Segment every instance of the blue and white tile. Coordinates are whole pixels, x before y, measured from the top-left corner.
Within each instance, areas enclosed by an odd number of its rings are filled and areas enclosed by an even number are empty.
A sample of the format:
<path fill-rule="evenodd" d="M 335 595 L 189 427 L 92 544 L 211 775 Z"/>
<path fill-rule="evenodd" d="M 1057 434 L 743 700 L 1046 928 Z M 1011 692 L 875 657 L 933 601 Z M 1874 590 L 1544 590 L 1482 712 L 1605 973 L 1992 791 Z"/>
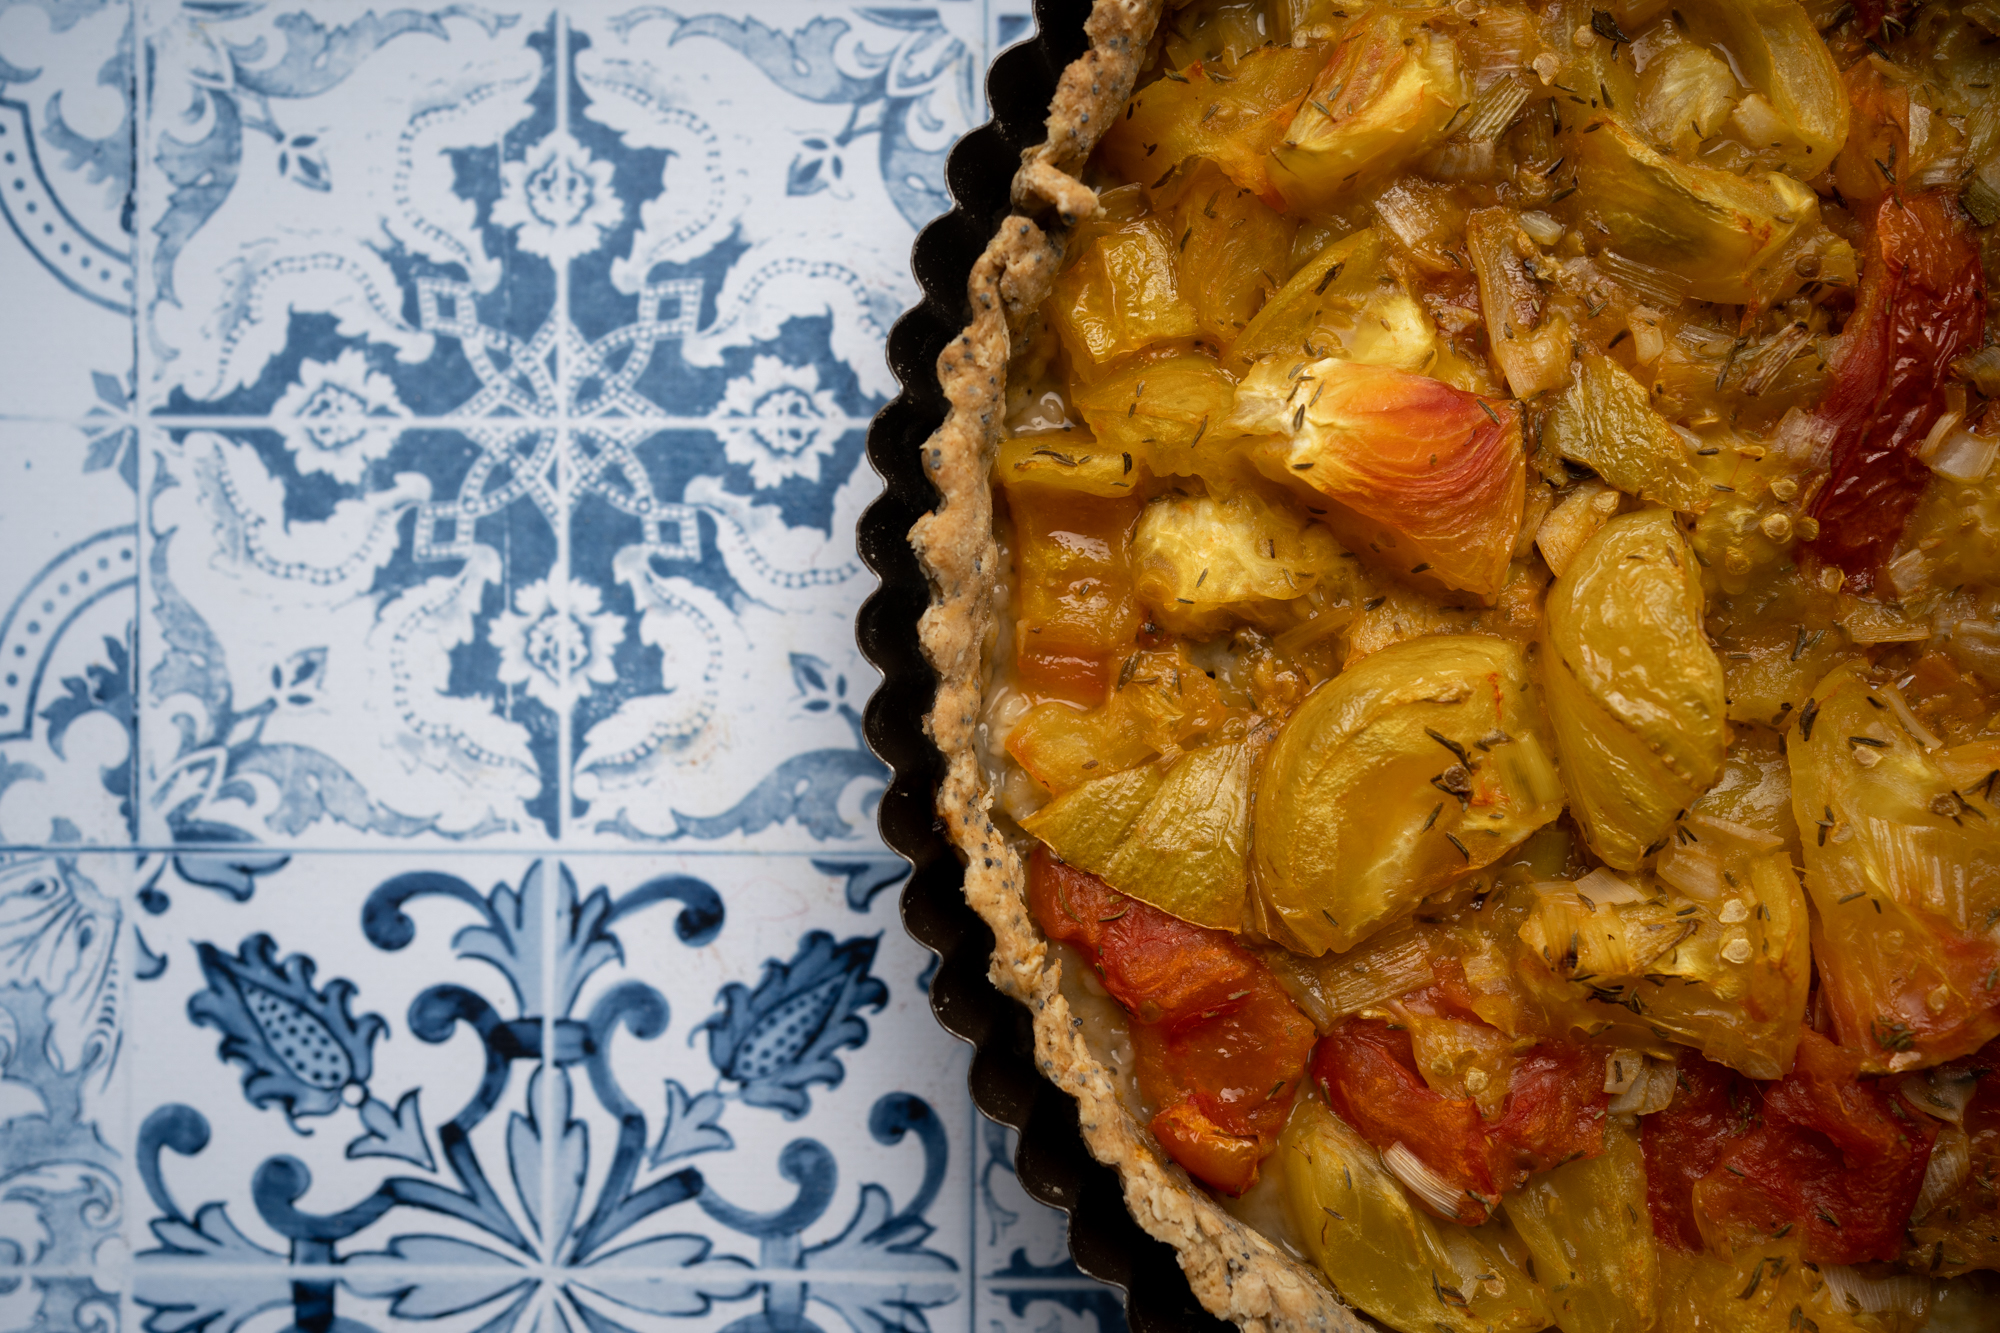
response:
<path fill-rule="evenodd" d="M 0 4 L 0 239 L 0 285 L 13 315 L 0 328 L 0 357 L 7 370 L 0 391 L 0 416 L 80 418 L 111 406 L 122 413 L 133 371 L 133 247 L 130 209 L 132 70 L 129 5 L 117 0 L 59 5 Z"/>
<path fill-rule="evenodd" d="M 66 1327 L 63 1311 L 100 1304 L 90 1291 L 91 1281 L 115 1291 L 124 1271 L 123 1198 L 129 1128 L 125 1107 L 130 1049 L 125 1040 L 135 976 L 143 972 L 147 956 L 128 912 L 130 856 L 123 853 L 16 852 L 0 855 L 0 1097 L 0 1328 L 31 1327 Z M 28 1274 L 47 1281 L 20 1282 Z"/>
<path fill-rule="evenodd" d="M 556 288 L 547 257 L 519 227 L 538 186 L 565 187 L 536 177 L 529 150 L 553 129 L 558 33 L 546 6 L 403 8 L 379 14 L 340 4 L 297 10 L 254 4 L 219 7 L 192 0 L 141 0 L 141 35 L 148 55 L 141 199 L 147 252 L 140 311 L 148 369 L 141 388 L 149 411 L 208 416 L 548 416 L 558 413 Z"/>
<path fill-rule="evenodd" d="M 126 1210 L 138 1299 L 161 1309 L 209 1300 L 208 1285 L 232 1273 L 288 1284 L 295 1268 L 370 1267 L 381 1277 L 422 1265 L 477 1270 L 503 1291 L 551 1256 L 544 1225 L 565 1142 L 552 1125 L 544 1056 L 554 917 L 555 865 L 520 857 L 389 858 L 354 854 L 261 854 L 163 855 L 146 865 L 136 902 L 153 961 L 128 1020 L 135 1191 Z"/>
<path fill-rule="evenodd" d="M 879 348 L 889 325 L 915 295 L 906 260 L 915 229 L 947 206 L 941 168 L 951 143 L 971 125 L 984 9 L 962 1 L 927 10 L 777 2 L 746 16 L 736 5 L 682 10 L 598 0 L 565 7 L 577 77 L 566 126 L 577 167 L 605 186 L 592 208 L 603 222 L 594 244 L 577 246 L 570 263 L 570 311 L 582 343 L 608 351 L 579 362 L 579 382 L 596 375 L 603 382 L 576 400 L 581 415 L 654 415 L 697 420 L 759 391 L 777 367 L 758 370 L 759 359 L 813 372 L 814 390 L 864 419 L 894 391 Z M 673 321 L 653 313 L 665 301 L 679 314 Z"/>
<path fill-rule="evenodd" d="M 557 830 L 560 693 L 548 680 L 574 650 L 546 605 L 562 584 L 557 432 L 528 424 L 400 429 L 361 436 L 365 480 L 344 480 L 350 456 L 304 453 L 284 425 L 148 431 L 144 516 L 141 820 L 149 844 L 262 842 L 298 846 L 547 843 Z"/>
<path fill-rule="evenodd" d="M 962 1327 L 969 1299 L 971 1150 L 945 1105 L 962 1104 L 963 1053 L 928 1017 L 920 980 L 926 955 L 895 929 L 893 898 L 857 867 L 789 858 L 325 855 L 158 858 L 138 895 L 153 962 L 130 1020 L 129 1075 L 135 1091 L 134 1295 L 159 1333 L 216 1318 L 253 1328 L 273 1301 L 325 1299 L 368 1325 L 384 1299 L 396 1318 L 463 1318 L 497 1328 L 547 1327 L 551 1310 L 572 1327 L 694 1329 L 801 1310 L 825 1330 Z"/>
<path fill-rule="evenodd" d="M 133 839 L 132 762 L 135 732 L 133 644 L 138 560 L 135 495 L 120 466 L 132 444 L 123 428 L 97 433 L 66 423 L 0 421 L 0 532 L 6 533 L 6 584 L 0 591 L 0 826 L 0 846 L 123 845 Z"/>
<path fill-rule="evenodd" d="M 803 1302 L 806 1317 L 826 1329 L 963 1327 L 969 1296 L 969 1147 L 963 1135 L 964 1052 L 930 1018 L 922 981 L 930 958 L 899 930 L 883 866 L 818 863 L 799 857 L 596 857 L 565 859 L 583 892 L 579 926 L 619 945 L 581 987 L 571 1012 L 588 1018 L 604 1063 L 590 1068 L 594 1097 L 577 1096 L 577 1117 L 599 1149 L 584 1180 L 588 1198 L 644 1160 L 644 1179 L 679 1178 L 695 1189 L 696 1209 L 663 1210 L 598 1243 L 600 1270 L 618 1254 L 639 1255 L 673 1235 L 702 1236 L 710 1259 L 740 1257 L 747 1289 L 735 1315 L 764 1312 L 777 1321 Z M 610 1150 L 622 1119 L 628 1146 Z"/>
<path fill-rule="evenodd" d="M 588 695 L 580 692 L 570 717 L 571 795 L 564 836 L 573 843 L 628 847 L 661 846 L 863 851 L 876 846 L 872 814 L 887 772 L 862 743 L 859 711 L 876 678 L 854 646 L 851 616 L 872 585 L 853 550 L 853 526 L 873 479 L 858 455 L 858 436 L 833 438 L 829 429 L 823 447 L 843 460 L 844 475 L 785 491 L 791 506 L 760 502 L 731 488 L 728 477 L 709 471 L 734 444 L 703 432 L 659 432 L 626 444 L 584 438 L 571 505 L 569 568 L 574 585 L 592 590 L 623 627 L 619 648 Z"/>
<path fill-rule="evenodd" d="M 1068 1251 L 1065 1215 L 1031 1198 L 1020 1185 L 1014 1166 L 1018 1137 L 1012 1129 L 980 1118 L 976 1166 L 977 1174 L 975 1244 L 979 1273 L 973 1324 L 974 1333 L 1125 1333 L 1122 1294 L 1080 1272 Z"/>
<path fill-rule="evenodd" d="M 100 1286 L 96 1274 L 71 1275 L 11 1274 L 0 1278 L 0 1333 L 114 1333 L 123 1326 L 123 1301 L 118 1291 Z"/>

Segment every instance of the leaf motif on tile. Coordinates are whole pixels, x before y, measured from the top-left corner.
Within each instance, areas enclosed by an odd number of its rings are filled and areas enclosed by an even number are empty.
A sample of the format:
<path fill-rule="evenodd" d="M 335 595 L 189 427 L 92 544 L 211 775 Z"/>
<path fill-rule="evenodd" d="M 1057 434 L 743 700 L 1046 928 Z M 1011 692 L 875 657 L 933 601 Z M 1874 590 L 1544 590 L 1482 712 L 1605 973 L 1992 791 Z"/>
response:
<path fill-rule="evenodd" d="M 419 1110 L 420 1090 L 412 1089 L 401 1098 L 393 1109 L 370 1095 L 358 1109 L 365 1132 L 348 1144 L 344 1154 L 350 1158 L 369 1156 L 391 1157 L 409 1162 L 427 1171 L 435 1169 Z"/>
<path fill-rule="evenodd" d="M 877 895 L 899 883 L 910 874 L 910 864 L 898 856 L 852 860 L 813 859 L 812 865 L 822 873 L 839 877 L 845 880 L 845 899 L 849 909 L 858 913 L 866 913 Z"/>
<path fill-rule="evenodd" d="M 262 133 L 283 147 L 279 173 L 319 190 L 329 188 L 322 149 L 311 136 L 288 136 L 276 121 L 273 100 L 314 97 L 346 79 L 383 45 L 406 34 L 421 34 L 448 41 L 447 17 L 469 19 L 491 35 L 517 19 L 461 3 L 431 12 L 401 8 L 381 17 L 370 11 L 353 22 L 330 29 L 304 12 L 279 16 L 274 22 L 286 41 L 282 57 L 271 62 L 263 41 L 234 41 L 227 24 L 256 14 L 262 5 L 226 7 L 188 3 L 152 32 L 147 45 L 154 105 L 179 109 L 190 124 L 209 126 L 203 138 L 190 142 L 162 134 L 154 158 L 173 186 L 166 211 L 155 225 L 154 271 L 159 299 L 176 300 L 174 277 L 178 255 L 230 196 L 240 175 L 244 131 Z"/>
<path fill-rule="evenodd" d="M 710 1090 L 691 1096 L 678 1081 L 670 1078 L 665 1081 L 667 1108 L 660 1137 L 648 1159 L 648 1164 L 653 1166 L 706 1152 L 727 1150 L 736 1146 L 730 1134 L 716 1123 L 727 1106 L 727 1099 L 719 1092 Z"/>
<path fill-rule="evenodd" d="M 866 134 L 878 134 L 878 155 L 883 181 L 896 205 L 912 225 L 920 227 L 948 205 L 940 180 L 944 158 L 956 134 L 943 131 L 947 125 L 969 126 L 973 70 L 968 51 L 930 9 L 866 8 L 857 13 L 890 35 L 894 45 L 885 53 L 876 42 L 883 32 L 855 33 L 845 18 L 814 18 L 789 35 L 752 19 L 710 13 L 687 18 L 664 8 L 647 6 L 613 20 L 612 28 L 623 36 L 650 19 L 676 22 L 670 43 L 708 37 L 738 51 L 784 92 L 811 102 L 850 106 L 849 122 L 831 142 L 818 147 L 808 139 L 787 173 L 794 194 L 825 188 L 822 174 L 849 143 Z"/>
<path fill-rule="evenodd" d="M 814 930 L 803 938 L 798 952 L 787 963 L 767 959 L 763 977 L 754 990 L 738 982 L 729 982 L 717 996 L 721 1008 L 696 1030 L 708 1031 L 711 1060 L 723 1076 L 738 1083 L 746 1103 L 779 1109 L 790 1119 L 802 1117 L 811 1105 L 807 1088 L 816 1083 L 836 1087 L 845 1076 L 837 1051 L 866 1043 L 869 1028 L 859 1012 L 864 1008 L 882 1009 L 888 1002 L 888 988 L 869 974 L 879 937 L 856 937 L 837 943 L 828 932 Z"/>
<path fill-rule="evenodd" d="M 208 988 L 188 1001 L 191 1020 L 223 1031 L 220 1055 L 243 1065 L 243 1094 L 255 1106 L 281 1105 L 288 1117 L 328 1115 L 341 1107 L 348 1088 L 364 1089 L 372 1070 L 372 1044 L 387 1031 L 387 1023 L 375 1014 L 351 1015 L 355 986 L 339 978 L 315 990 L 313 959 L 298 953 L 279 961 L 276 941 L 261 932 L 246 939 L 234 955 L 205 942 L 196 947 Z"/>
<path fill-rule="evenodd" d="M 955 1259 L 927 1248 L 950 1148 L 933 1107 L 909 1092 L 876 1098 L 867 1130 L 885 1148 L 911 1139 L 922 1156 L 922 1180 L 900 1209 L 885 1186 L 864 1180 L 853 1215 L 836 1236 L 808 1246 L 803 1239 L 834 1203 L 839 1174 L 833 1154 L 816 1138 L 795 1138 L 777 1152 L 777 1172 L 797 1187 L 792 1200 L 766 1212 L 743 1208 L 724 1193 L 736 1162 L 710 1180 L 681 1161 L 767 1142 L 722 1126 L 726 1113 L 798 1115 L 810 1087 L 841 1081 L 840 1053 L 868 1040 L 863 1011 L 884 1006 L 889 990 L 870 973 L 879 941 L 808 932 L 790 959 L 768 959 L 757 987 L 724 986 L 720 1011 L 704 1024 L 723 1084 L 697 1094 L 666 1080 L 666 1120 L 648 1154 L 648 1112 L 624 1091 L 609 1055 L 615 1034 L 650 1043 L 668 1031 L 668 1004 L 650 984 L 630 975 L 601 988 L 580 1014 L 586 977 L 626 963 L 620 923 L 665 904 L 678 907 L 672 931 L 690 949 L 710 944 L 726 920 L 721 894 L 687 875 L 658 875 L 616 895 L 603 886 L 583 895 L 567 866 L 538 861 L 488 893 L 440 871 L 409 871 L 380 883 L 361 907 L 362 936 L 388 953 L 408 947 L 419 926 L 406 907 L 420 898 L 473 915 L 450 939 L 454 953 L 498 968 L 518 1017 L 508 1018 L 484 994 L 456 981 L 429 986 L 408 1009 L 411 1034 L 436 1046 L 469 1029 L 483 1051 L 484 1073 L 466 1104 L 440 1129 L 433 1159 L 412 1090 L 392 1109 L 365 1089 L 381 1019 L 351 1016 L 353 993 L 339 980 L 316 988 L 310 962 L 255 935 L 234 955 L 197 945 L 207 986 L 189 1006 L 191 1017 L 229 1032 L 221 1057 L 245 1065 L 252 1103 L 312 1115 L 348 1097 L 364 1130 L 347 1155 L 397 1158 L 417 1168 L 328 1213 L 300 1207 L 327 1194 L 297 1157 L 273 1155 L 251 1172 L 250 1196 L 263 1224 L 292 1244 L 282 1257 L 245 1238 L 216 1201 L 184 1212 L 168 1187 L 169 1157 L 196 1158 L 209 1149 L 209 1121 L 188 1105 L 156 1106 L 138 1132 L 137 1169 L 157 1212 L 150 1225 L 160 1246 L 139 1254 L 136 1293 L 152 1330 L 194 1333 L 203 1320 L 236 1318 L 233 1291 L 264 1263 L 338 1265 L 337 1280 L 305 1273 L 276 1301 L 325 1318 L 346 1292 L 387 1299 L 400 1318 L 475 1311 L 489 1333 L 522 1333 L 551 1308 L 567 1327 L 628 1333 L 637 1314 L 679 1316 L 761 1296 L 763 1308 L 731 1326 L 825 1333 L 801 1312 L 815 1300 L 861 1331 L 926 1333 L 926 1311 L 960 1298 Z M 690 1206 L 756 1245 L 757 1263 L 683 1230 L 640 1230 Z M 616 1124 L 601 1174 L 590 1172 L 592 1125 L 573 1102 L 588 1097 Z M 188 1171 L 204 1187 L 232 1161 L 222 1156 Z M 496 1137 L 479 1131 L 511 1095 L 518 1098 Z M 229 1266 L 207 1285 L 189 1276 L 209 1263 Z M 476 1228 L 480 1237 L 438 1234 L 439 1226 Z"/>

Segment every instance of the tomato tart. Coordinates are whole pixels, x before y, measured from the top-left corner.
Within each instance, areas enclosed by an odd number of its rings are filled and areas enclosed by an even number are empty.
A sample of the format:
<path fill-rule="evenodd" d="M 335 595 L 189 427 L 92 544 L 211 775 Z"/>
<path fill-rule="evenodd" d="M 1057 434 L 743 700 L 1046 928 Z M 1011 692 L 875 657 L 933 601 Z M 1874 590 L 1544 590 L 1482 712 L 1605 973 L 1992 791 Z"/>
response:
<path fill-rule="evenodd" d="M 946 759 L 938 808 L 995 942 L 993 981 L 1032 1009 L 1039 1068 L 1078 1100 L 1085 1141 L 1119 1172 L 1136 1220 L 1175 1248 L 1200 1300 L 1248 1329 L 1911 1332 L 2000 1327 L 2000 825 L 2000 357 L 1987 318 L 2000 247 L 2000 7 L 1987 0 L 1461 0 L 1437 7 L 1342 0 L 1098 0 L 999 230 L 970 276 L 971 322 L 937 364 L 950 412 L 922 460 L 941 498 L 911 533 L 933 593 L 919 632 L 940 684 L 926 727 Z"/>

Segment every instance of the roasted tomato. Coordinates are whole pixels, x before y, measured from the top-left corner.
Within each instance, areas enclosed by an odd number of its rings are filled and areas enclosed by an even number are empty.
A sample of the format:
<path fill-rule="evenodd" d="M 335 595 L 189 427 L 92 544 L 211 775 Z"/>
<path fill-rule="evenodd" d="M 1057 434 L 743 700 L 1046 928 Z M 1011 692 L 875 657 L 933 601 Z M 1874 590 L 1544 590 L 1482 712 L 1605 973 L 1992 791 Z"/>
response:
<path fill-rule="evenodd" d="M 1803 1257 L 1818 1263 L 1846 1264 L 1895 1258 L 1902 1248 L 1903 1232 L 1923 1185 L 1937 1123 L 1914 1108 L 1894 1085 L 1862 1077 L 1858 1060 L 1809 1028 L 1802 1032 L 1793 1071 L 1782 1080 L 1760 1085 L 1691 1055 L 1681 1062 L 1681 1090 L 1666 1110 L 1643 1119 L 1643 1132 L 1656 1236 L 1680 1249 L 1712 1248 L 1721 1252 L 1795 1229 L 1803 1235 Z"/>
<path fill-rule="evenodd" d="M 1409 1032 L 1376 1019 L 1352 1016 L 1329 1032 L 1314 1054 L 1312 1073 L 1333 1108 L 1386 1156 L 1392 1170 L 1409 1155 L 1422 1165 L 1422 1173 L 1407 1168 L 1396 1173 L 1438 1214 L 1471 1226 L 1484 1222 L 1501 1196 L 1538 1171 L 1601 1151 L 1604 1129 L 1603 1054 L 1578 1045 L 1543 1044 L 1519 1057 L 1497 1119 L 1484 1121 L 1475 1099 L 1451 1097 L 1432 1088 L 1418 1069 Z"/>
<path fill-rule="evenodd" d="M 1836 667 L 1813 689 L 1787 747 L 1795 813 L 1805 838 L 1807 886 L 1816 907 L 1812 946 L 1833 1035 L 1873 1072 L 1926 1066 L 1976 1050 L 2000 1032 L 2000 945 L 1992 939 L 1992 923 L 2000 917 L 2000 829 L 1995 828 L 1986 776 L 2000 766 L 2000 746 L 1989 740 L 1931 749 L 1900 720 L 1914 714 L 1893 681 L 1872 679 L 1853 662 Z"/>
<path fill-rule="evenodd" d="M 1214 160 L 1237 185 L 1253 191 L 1275 208 L 1284 202 L 1270 181 L 1271 150 L 1281 141 L 1330 52 L 1322 45 L 1258 47 L 1239 58 L 1197 62 L 1183 71 L 1173 71 L 1138 91 L 1106 134 L 1096 158 L 1127 180 L 1153 182 L 1188 157 L 1200 155 Z"/>
<path fill-rule="evenodd" d="M 1150 1126 L 1169 1155 L 1197 1178 L 1227 1194 L 1240 1194 L 1256 1181 L 1258 1166 L 1275 1144 L 1300 1085 L 1315 1030 L 1259 961 L 1224 932 L 1194 926 L 1112 890 L 1101 879 L 1058 861 L 1045 847 L 1036 849 L 1030 864 L 1030 902 L 1037 920 L 1050 938 L 1077 946 L 1131 1016 L 1141 1093 L 1159 1109 Z"/>
<path fill-rule="evenodd" d="M 1820 527 L 1812 548 L 1820 559 L 1844 571 L 1853 590 L 1867 592 L 1931 477 L 1916 451 L 1945 409 L 1945 383 L 1954 359 L 1979 346 L 1985 323 L 1985 298 L 1978 250 L 1955 199 L 1942 193 L 1898 197 L 1891 192 L 1875 207 L 1859 299 L 1833 359 L 1833 387 L 1813 421 L 1821 444 L 1827 451 L 1831 474 L 1810 510 Z"/>
<path fill-rule="evenodd" d="M 1114 659 L 1135 642 L 1141 622 L 1129 564 L 1130 537 L 1141 507 L 1138 499 L 1102 501 L 1063 488 L 1010 479 L 1007 491 L 1015 527 L 1017 569 L 1020 591 L 1015 649 L 1021 682 L 1032 693 L 1092 706 L 1104 700 Z"/>

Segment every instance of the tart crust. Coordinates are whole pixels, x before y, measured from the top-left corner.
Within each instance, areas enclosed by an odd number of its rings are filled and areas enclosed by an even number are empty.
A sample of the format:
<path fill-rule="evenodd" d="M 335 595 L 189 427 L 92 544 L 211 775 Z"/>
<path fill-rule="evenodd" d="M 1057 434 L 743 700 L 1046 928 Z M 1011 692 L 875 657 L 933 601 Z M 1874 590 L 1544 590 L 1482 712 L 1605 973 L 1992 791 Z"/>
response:
<path fill-rule="evenodd" d="M 1005 404 L 1006 372 L 1012 342 L 1048 293 L 1061 262 L 1062 231 L 1096 210 L 1097 198 L 1075 175 L 1132 89 L 1162 11 L 1162 0 L 1096 0 L 1085 27 L 1091 47 L 1062 74 L 1047 120 L 1047 140 L 1026 152 L 1012 184 L 1013 209 L 972 269 L 967 287 L 973 320 L 939 357 L 936 371 L 949 404 L 947 419 L 924 446 L 925 467 L 942 497 L 937 509 L 916 522 L 909 536 L 931 585 L 931 601 L 919 624 L 920 645 L 940 678 L 926 729 L 948 763 L 936 807 L 966 864 L 964 893 L 997 938 L 989 972 L 993 984 L 1032 1011 L 1037 1065 L 1044 1075 L 1077 1100 L 1083 1137 L 1094 1157 L 1118 1170 L 1128 1210 L 1147 1233 L 1172 1246 L 1196 1296 L 1209 1311 L 1251 1331 L 1320 1330 L 1359 1333 L 1376 1327 L 1340 1301 L 1320 1274 L 1223 1209 L 1162 1152 L 1119 1095 L 1113 1073 L 1090 1052 L 1059 987 L 1061 965 L 1027 908 L 1025 864 L 991 819 L 992 798 L 977 749 L 989 651 L 995 640 L 999 591 L 989 478 Z"/>

